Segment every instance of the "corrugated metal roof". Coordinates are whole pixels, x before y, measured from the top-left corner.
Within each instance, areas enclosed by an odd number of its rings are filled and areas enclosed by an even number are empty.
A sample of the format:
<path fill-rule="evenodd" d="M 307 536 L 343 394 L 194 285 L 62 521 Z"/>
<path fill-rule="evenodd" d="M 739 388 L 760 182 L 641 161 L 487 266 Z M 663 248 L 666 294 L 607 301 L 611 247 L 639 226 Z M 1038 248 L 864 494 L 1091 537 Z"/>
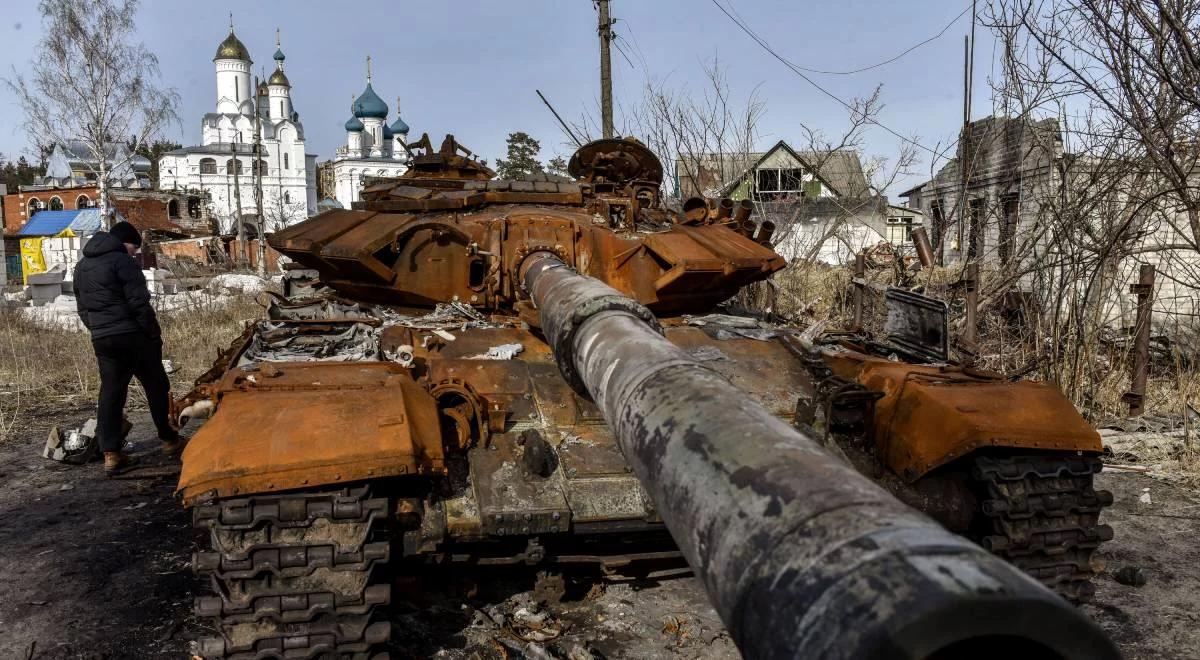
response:
<path fill-rule="evenodd" d="M 17 236 L 54 236 L 69 228 L 73 232 L 78 235 L 89 235 L 98 231 L 101 226 L 101 214 L 99 209 L 90 208 L 86 209 L 52 211 L 54 210 L 39 211 L 17 232 Z M 125 219 L 117 212 L 115 221 L 121 221 Z"/>

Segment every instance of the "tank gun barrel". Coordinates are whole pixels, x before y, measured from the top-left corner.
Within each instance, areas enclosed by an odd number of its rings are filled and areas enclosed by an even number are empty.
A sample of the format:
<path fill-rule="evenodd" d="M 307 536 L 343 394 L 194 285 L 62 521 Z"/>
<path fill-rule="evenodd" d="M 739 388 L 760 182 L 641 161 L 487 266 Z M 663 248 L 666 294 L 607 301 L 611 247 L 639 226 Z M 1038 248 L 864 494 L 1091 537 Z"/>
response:
<path fill-rule="evenodd" d="M 520 265 L 519 280 L 539 310 L 541 324 L 566 379 L 591 394 L 613 430 L 623 452 L 746 658 L 906 658 L 1001 657 L 1002 652 L 1042 658 L 1119 658 L 1113 645 L 1089 618 L 1014 567 L 912 509 L 826 451 L 818 441 L 777 418 L 716 373 L 667 340 L 651 312 L 598 280 L 578 274 L 550 253 L 534 253 Z"/>

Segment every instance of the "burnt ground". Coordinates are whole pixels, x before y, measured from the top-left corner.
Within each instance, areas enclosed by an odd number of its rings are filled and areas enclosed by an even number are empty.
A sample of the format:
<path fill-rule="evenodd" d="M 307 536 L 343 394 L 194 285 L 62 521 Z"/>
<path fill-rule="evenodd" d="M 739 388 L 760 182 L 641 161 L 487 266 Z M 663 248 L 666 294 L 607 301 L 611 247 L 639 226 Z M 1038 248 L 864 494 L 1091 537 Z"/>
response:
<path fill-rule="evenodd" d="M 193 639 L 206 634 L 206 623 L 192 615 L 192 592 L 203 587 L 190 571 L 190 557 L 201 539 L 190 527 L 190 517 L 172 496 L 174 478 L 107 480 L 98 464 L 74 468 L 43 459 L 40 454 L 49 426 L 77 427 L 91 414 L 87 408 L 37 410 L 26 416 L 16 433 L 0 449 L 0 658 L 190 658 Z M 421 596 L 392 608 L 394 658 L 682 658 L 738 659 L 738 655 L 695 579 L 685 575 L 646 580 L 577 576 L 569 579 L 562 603 L 540 604 L 532 591 L 533 575 L 511 571 L 427 576 L 421 584 L 402 583 Z M 1108 571 L 1097 579 L 1097 599 L 1084 609 L 1106 629 L 1129 658 L 1200 658 L 1200 614 L 1195 606 L 1195 594 L 1200 593 L 1200 494 L 1137 473 L 1105 472 L 1097 484 L 1114 492 L 1115 503 L 1104 519 L 1115 528 L 1116 539 L 1103 548 Z M 170 463 L 159 454 L 147 415 L 132 414 L 136 426 L 131 438 L 140 445 L 146 462 L 169 470 Z M 1141 588 L 1121 585 L 1111 576 L 1126 565 L 1142 568 L 1149 582 Z"/>

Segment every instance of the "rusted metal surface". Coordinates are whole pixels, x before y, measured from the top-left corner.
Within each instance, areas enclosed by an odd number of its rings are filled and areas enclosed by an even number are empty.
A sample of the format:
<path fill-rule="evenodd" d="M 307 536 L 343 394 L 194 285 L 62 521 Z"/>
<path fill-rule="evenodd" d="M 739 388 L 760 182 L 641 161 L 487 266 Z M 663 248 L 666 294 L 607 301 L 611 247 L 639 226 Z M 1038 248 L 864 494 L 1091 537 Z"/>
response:
<path fill-rule="evenodd" d="M 215 386 L 218 412 L 193 437 L 185 450 L 179 488 L 186 504 L 202 497 L 220 497 L 302 488 L 318 484 L 339 484 L 398 475 L 441 473 L 445 467 L 436 401 L 399 366 L 385 363 L 328 364 L 324 363 L 266 363 L 271 369 L 231 368 Z"/>
<path fill-rule="evenodd" d="M 690 565 L 697 571 L 741 652 L 748 658 L 819 657 L 825 658 L 928 657 L 951 647 L 961 656 L 1004 648 L 1038 648 L 1065 658 L 1116 658 L 1115 648 L 1086 617 L 1003 562 L 910 509 L 757 404 L 748 401 L 723 378 L 662 337 L 659 327 L 608 286 L 576 273 L 549 254 L 524 269 L 524 282 L 541 312 L 542 324 L 568 379 L 583 383 L 602 409 L 635 472 L 646 487 Z"/>
<path fill-rule="evenodd" d="M 767 246 L 769 231 L 757 242 L 738 228 L 737 220 L 748 217 L 741 208 L 732 217 L 733 201 L 723 200 L 694 218 L 687 212 L 677 216 L 658 206 L 662 169 L 656 157 L 634 140 L 619 139 L 593 142 L 576 152 L 569 167 L 579 182 L 540 180 L 497 181 L 431 177 L 432 168 L 415 168 L 393 183 L 380 183 L 364 191 L 362 210 L 330 212 L 276 233 L 270 241 L 277 250 L 319 272 L 322 281 L 349 297 L 393 304 L 428 305 L 454 298 L 491 309 L 512 309 L 522 296 L 513 275 L 527 254 L 545 249 L 662 314 L 706 310 L 747 284 L 763 279 L 784 266 L 786 261 Z"/>
<path fill-rule="evenodd" d="M 1149 348 L 1152 319 L 1153 297 L 1155 277 L 1155 266 L 1151 264 L 1141 264 L 1139 271 L 1139 283 L 1130 286 L 1130 291 L 1138 296 L 1136 330 L 1133 353 L 1131 385 L 1130 390 L 1122 397 L 1129 404 L 1129 416 L 1141 415 L 1144 411 L 1144 403 L 1149 360 Z"/>
<path fill-rule="evenodd" d="M 999 448 L 1100 453 L 1103 449 L 1099 434 L 1084 420 L 1069 401 L 1050 385 L 1030 381 L 1010 382 L 1001 377 L 958 367 L 905 364 L 841 348 L 825 350 L 824 357 L 835 373 L 884 395 L 877 403 L 872 440 L 889 468 L 911 483 L 936 468 L 983 448 Z"/>
<path fill-rule="evenodd" d="M 922 268 L 932 268 L 935 264 L 935 260 L 932 246 L 927 231 L 924 227 L 920 227 L 912 229 L 912 239 L 919 262 Z"/>

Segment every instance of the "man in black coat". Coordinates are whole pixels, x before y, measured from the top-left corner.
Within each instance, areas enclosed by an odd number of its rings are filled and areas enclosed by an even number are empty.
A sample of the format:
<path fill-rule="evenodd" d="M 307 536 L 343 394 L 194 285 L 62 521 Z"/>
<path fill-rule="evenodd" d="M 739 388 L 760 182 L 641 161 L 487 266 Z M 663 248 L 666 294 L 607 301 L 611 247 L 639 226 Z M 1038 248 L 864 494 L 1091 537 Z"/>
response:
<path fill-rule="evenodd" d="M 173 455 L 181 450 L 183 444 L 169 417 L 169 381 L 163 367 L 161 331 L 140 266 L 133 258 L 142 243 L 137 229 L 127 222 L 118 222 L 107 232 L 97 232 L 83 247 L 83 256 L 74 271 L 74 290 L 79 316 L 91 334 L 101 379 L 97 416 L 97 439 L 104 456 L 104 469 L 110 476 L 123 472 L 136 463 L 136 459 L 122 451 L 122 427 L 123 411 L 131 378 L 136 377 L 144 389 L 164 452 Z"/>

